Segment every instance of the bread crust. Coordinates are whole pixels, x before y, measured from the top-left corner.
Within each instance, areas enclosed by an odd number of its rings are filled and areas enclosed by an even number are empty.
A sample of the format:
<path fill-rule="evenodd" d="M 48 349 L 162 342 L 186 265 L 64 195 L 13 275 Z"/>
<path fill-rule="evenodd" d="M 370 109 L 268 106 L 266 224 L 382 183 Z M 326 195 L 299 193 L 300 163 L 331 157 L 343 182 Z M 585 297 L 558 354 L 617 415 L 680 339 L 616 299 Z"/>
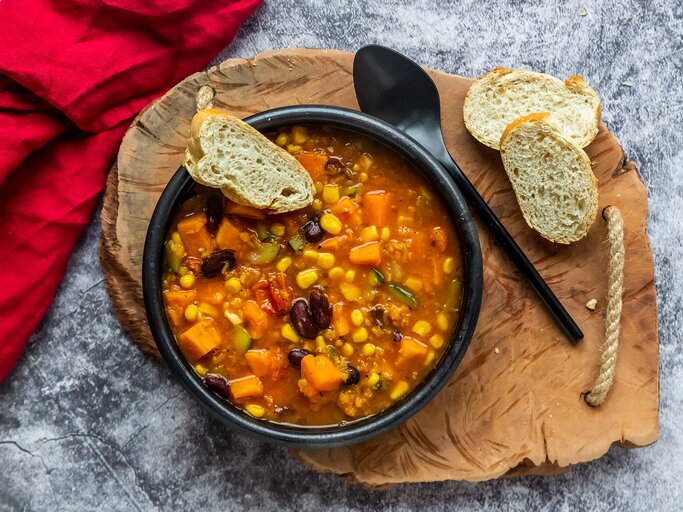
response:
<path fill-rule="evenodd" d="M 523 216 L 527 225 L 549 241 L 560 244 L 569 244 L 585 237 L 597 218 L 598 208 L 598 197 L 599 193 L 598 182 L 593 172 L 589 157 L 580 146 L 564 138 L 556 125 L 552 123 L 552 116 L 547 112 L 541 112 L 518 118 L 507 126 L 501 137 L 500 144 L 501 156 L 506 173 L 511 182 Z M 582 230 L 576 233 L 576 236 L 569 238 L 561 238 L 555 237 L 536 226 L 522 205 L 516 185 L 516 180 L 511 174 L 507 156 L 509 148 L 507 143 L 510 138 L 518 129 L 534 123 L 539 124 L 539 132 L 544 132 L 550 134 L 566 148 L 580 158 L 585 174 L 590 177 L 592 191 L 595 197 L 594 205 Z"/>
<path fill-rule="evenodd" d="M 258 131 L 243 121 L 220 109 L 209 108 L 200 110 L 192 119 L 185 161 L 186 168 L 195 181 L 209 187 L 220 188 L 225 196 L 237 203 L 266 210 L 270 213 L 283 213 L 300 209 L 311 204 L 315 193 L 314 183 L 307 171 L 290 153 L 270 141 Z M 244 186 L 240 187 L 240 180 L 230 168 L 225 170 L 226 182 L 220 185 L 203 179 L 199 169 L 202 160 L 206 155 L 202 142 L 202 127 L 206 121 L 220 117 L 237 128 L 242 135 L 259 144 L 268 153 L 271 158 L 275 158 L 284 163 L 289 171 L 288 177 L 297 182 L 298 191 L 305 191 L 304 198 L 299 197 L 296 201 L 290 197 L 279 196 L 274 187 L 268 195 L 273 197 L 268 204 L 258 204 L 248 198 Z"/>
<path fill-rule="evenodd" d="M 596 92 L 579 76 L 570 76 L 563 82 L 549 75 L 525 70 L 513 70 L 508 68 L 498 67 L 479 77 L 468 90 L 463 107 L 463 116 L 466 128 L 480 142 L 494 149 L 499 149 L 500 137 L 505 126 L 515 119 L 539 111 L 547 111 L 558 116 L 557 125 L 568 138 L 572 134 L 571 139 L 583 147 L 587 146 L 597 134 L 601 115 L 601 104 Z M 544 97 L 545 108 L 523 112 L 513 117 L 506 115 L 506 108 L 502 108 L 498 102 L 504 101 L 504 107 L 514 111 L 512 100 L 503 98 L 503 94 L 513 82 L 517 91 L 522 91 L 526 83 L 528 96 Z M 587 121 L 586 100 L 594 111 L 592 117 L 593 121 Z M 501 121 L 506 117 L 510 117 L 502 126 L 496 121 L 498 117 Z M 573 122 L 567 112 L 577 115 Z M 575 94 L 577 101 L 572 103 Z"/>

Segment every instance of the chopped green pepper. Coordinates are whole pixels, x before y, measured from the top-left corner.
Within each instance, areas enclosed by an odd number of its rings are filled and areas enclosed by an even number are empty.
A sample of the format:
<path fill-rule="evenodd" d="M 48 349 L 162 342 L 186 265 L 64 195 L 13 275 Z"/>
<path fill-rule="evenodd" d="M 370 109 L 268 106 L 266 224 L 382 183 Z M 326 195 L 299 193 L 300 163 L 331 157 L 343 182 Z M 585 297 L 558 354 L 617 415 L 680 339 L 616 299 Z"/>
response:
<path fill-rule="evenodd" d="M 413 310 L 417 306 L 417 300 L 414 295 L 405 289 L 398 285 L 392 284 L 388 287 L 391 295 L 400 301 L 407 305 Z"/>

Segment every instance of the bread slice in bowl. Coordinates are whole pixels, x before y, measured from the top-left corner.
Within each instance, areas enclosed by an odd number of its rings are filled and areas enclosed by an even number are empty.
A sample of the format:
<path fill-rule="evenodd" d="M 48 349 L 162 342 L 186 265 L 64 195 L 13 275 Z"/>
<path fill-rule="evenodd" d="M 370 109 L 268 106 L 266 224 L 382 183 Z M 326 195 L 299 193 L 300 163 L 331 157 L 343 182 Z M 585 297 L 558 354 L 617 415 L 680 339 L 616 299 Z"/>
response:
<path fill-rule="evenodd" d="M 291 154 L 274 144 L 259 132 L 241 120 L 220 109 L 203 109 L 196 113 L 191 124 L 191 133 L 186 152 L 184 165 L 194 180 L 204 185 L 220 189 L 226 197 L 237 203 L 265 210 L 271 213 L 282 213 L 301 209 L 311 204 L 315 193 L 314 183 L 307 171 Z"/>
<path fill-rule="evenodd" d="M 502 160 L 526 222 L 543 237 L 555 243 L 568 244 L 584 237 L 595 220 L 598 208 L 598 184 L 592 170 L 590 159 L 581 146 L 566 138 L 557 125 L 549 121 L 552 116 L 548 113 L 536 113 L 514 120 L 503 132 L 500 147 Z"/>
<path fill-rule="evenodd" d="M 509 124 L 520 117 L 539 112 L 549 112 L 563 137 L 581 147 L 587 146 L 596 136 L 601 114 L 601 109 L 598 95 L 581 77 L 573 76 L 564 81 L 542 73 L 504 68 L 496 68 L 475 81 L 469 90 L 464 103 L 463 112 L 465 125 L 472 135 L 482 143 L 494 149 L 500 149 L 501 134 Z"/>

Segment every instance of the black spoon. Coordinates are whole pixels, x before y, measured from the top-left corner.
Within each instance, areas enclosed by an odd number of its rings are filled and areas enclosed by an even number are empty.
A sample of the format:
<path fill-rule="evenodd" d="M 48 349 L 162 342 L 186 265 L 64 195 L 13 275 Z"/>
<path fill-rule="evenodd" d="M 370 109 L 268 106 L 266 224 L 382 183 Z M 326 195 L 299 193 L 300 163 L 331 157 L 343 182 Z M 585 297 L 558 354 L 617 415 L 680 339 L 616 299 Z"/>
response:
<path fill-rule="evenodd" d="M 396 51 L 377 45 L 368 45 L 357 51 L 354 61 L 353 73 L 356 96 L 362 111 L 379 118 L 399 128 L 421 144 L 436 157 L 452 177 L 471 206 L 547 308 L 557 323 L 573 344 L 584 338 L 582 331 L 491 209 L 449 154 L 444 143 L 441 129 L 440 100 L 438 90 L 430 77 L 419 65 Z"/>

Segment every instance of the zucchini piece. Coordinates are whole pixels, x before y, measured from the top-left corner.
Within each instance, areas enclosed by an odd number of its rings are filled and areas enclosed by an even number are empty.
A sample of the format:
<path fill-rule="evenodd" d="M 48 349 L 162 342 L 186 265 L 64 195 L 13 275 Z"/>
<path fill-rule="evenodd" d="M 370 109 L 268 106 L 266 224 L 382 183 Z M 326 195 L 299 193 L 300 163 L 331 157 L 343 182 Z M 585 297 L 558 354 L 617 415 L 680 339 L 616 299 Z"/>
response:
<path fill-rule="evenodd" d="M 249 254 L 248 258 L 250 263 L 258 265 L 270 263 L 276 258 L 280 250 L 280 245 L 276 242 L 268 243 L 261 244 Z"/>
<path fill-rule="evenodd" d="M 288 243 L 291 249 L 297 252 L 301 251 L 306 241 L 305 237 L 302 233 L 298 233 L 290 239 Z"/>
<path fill-rule="evenodd" d="M 362 188 L 362 183 L 358 183 L 354 185 L 349 187 L 344 191 L 344 195 L 351 196 L 349 197 L 354 196 L 361 192 Z"/>
<path fill-rule="evenodd" d="M 385 283 L 385 278 L 383 274 L 377 268 L 372 268 L 368 276 L 369 281 L 371 286 L 375 287 Z"/>
<path fill-rule="evenodd" d="M 234 326 L 233 335 L 233 341 L 234 345 L 238 352 L 242 354 L 246 353 L 249 349 L 252 343 L 252 339 L 247 330 L 241 325 Z"/>
<path fill-rule="evenodd" d="M 390 293 L 393 297 L 407 305 L 412 309 L 417 308 L 417 300 L 414 295 L 402 287 L 394 284 L 390 284 L 388 288 Z"/>
<path fill-rule="evenodd" d="M 272 236 L 265 223 L 261 221 L 256 223 L 256 230 L 257 236 L 260 242 L 265 242 L 270 240 Z"/>
<path fill-rule="evenodd" d="M 167 263 L 169 267 L 174 273 L 178 273 L 180 267 L 183 261 L 183 257 L 184 249 L 181 244 L 171 239 L 166 242 L 165 247 L 165 254 Z"/>

